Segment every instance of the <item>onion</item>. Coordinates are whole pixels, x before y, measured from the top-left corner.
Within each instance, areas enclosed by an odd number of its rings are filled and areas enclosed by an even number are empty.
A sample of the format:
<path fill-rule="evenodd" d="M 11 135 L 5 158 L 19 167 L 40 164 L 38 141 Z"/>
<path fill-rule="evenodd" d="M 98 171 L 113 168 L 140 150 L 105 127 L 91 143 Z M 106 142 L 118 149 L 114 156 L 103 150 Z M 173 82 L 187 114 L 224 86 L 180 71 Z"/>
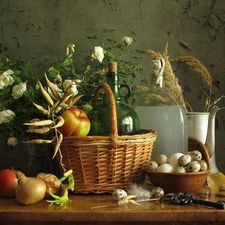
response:
<path fill-rule="evenodd" d="M 23 173 L 19 172 L 17 173 L 18 181 L 18 185 L 16 191 L 16 198 L 18 202 L 25 205 L 32 204 L 39 202 L 44 199 L 46 191 L 46 184 L 42 179 L 30 177 L 26 177 Z"/>
<path fill-rule="evenodd" d="M 54 195 L 55 194 L 60 190 L 61 183 L 56 176 L 52 174 L 40 173 L 37 176 L 37 178 L 39 178 L 43 180 L 46 184 L 47 188 L 46 190 L 45 197 L 49 197 L 50 196 L 49 192 L 51 191 Z"/>

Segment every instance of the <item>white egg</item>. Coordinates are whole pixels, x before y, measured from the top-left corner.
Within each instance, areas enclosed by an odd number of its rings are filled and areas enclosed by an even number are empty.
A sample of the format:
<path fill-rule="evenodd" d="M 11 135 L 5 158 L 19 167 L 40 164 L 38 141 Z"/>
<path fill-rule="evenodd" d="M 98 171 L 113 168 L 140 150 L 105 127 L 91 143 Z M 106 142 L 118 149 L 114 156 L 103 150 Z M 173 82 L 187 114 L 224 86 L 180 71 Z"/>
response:
<path fill-rule="evenodd" d="M 171 164 L 174 168 L 177 168 L 179 166 L 178 161 L 178 159 L 184 154 L 180 153 L 175 153 L 171 155 L 168 161 L 170 165 Z"/>
<path fill-rule="evenodd" d="M 174 167 L 171 165 L 167 163 L 160 165 L 157 169 L 156 171 L 159 172 L 164 172 L 169 173 L 174 172 Z"/>

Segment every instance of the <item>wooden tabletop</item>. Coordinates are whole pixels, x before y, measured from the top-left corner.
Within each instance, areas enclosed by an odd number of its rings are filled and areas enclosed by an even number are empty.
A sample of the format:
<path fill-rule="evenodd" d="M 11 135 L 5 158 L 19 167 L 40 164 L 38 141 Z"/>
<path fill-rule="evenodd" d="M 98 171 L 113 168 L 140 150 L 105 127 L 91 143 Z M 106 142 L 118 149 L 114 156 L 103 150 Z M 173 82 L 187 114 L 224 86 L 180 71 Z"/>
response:
<path fill-rule="evenodd" d="M 225 224 L 225 210 L 207 207 L 199 205 L 184 206 L 176 205 L 172 205 L 166 202 L 162 203 L 158 201 L 152 201 L 140 202 L 141 206 L 131 204 L 119 206 L 114 206 L 115 202 L 112 198 L 111 194 L 70 194 L 70 198 L 71 202 L 61 207 L 54 205 L 50 205 L 44 200 L 37 204 L 25 206 L 19 204 L 15 198 L 0 198 L 0 225 L 8 225 L 15 224 L 20 225 L 35 224 L 39 225 L 50 224 L 48 225 L 66 224 L 70 225 L 83 224 L 105 225 L 110 224 L 130 224 L 134 225 L 149 224 L 197 224 Z M 215 202 L 220 199 L 225 201 L 225 197 L 218 196 L 214 193 L 210 192 L 208 198 L 203 197 L 202 188 L 194 197 Z M 106 207 L 98 207 L 100 206 L 108 206 Z"/>

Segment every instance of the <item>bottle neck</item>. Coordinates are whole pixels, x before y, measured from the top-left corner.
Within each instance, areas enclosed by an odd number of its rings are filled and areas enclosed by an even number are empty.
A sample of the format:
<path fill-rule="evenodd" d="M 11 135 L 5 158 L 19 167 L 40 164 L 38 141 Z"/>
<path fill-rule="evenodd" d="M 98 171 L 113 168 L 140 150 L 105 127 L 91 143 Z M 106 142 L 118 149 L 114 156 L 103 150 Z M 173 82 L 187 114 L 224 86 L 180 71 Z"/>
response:
<path fill-rule="evenodd" d="M 118 83 L 118 79 L 117 72 L 108 72 L 106 76 L 107 78 L 107 82 L 111 88 L 112 91 L 114 95 L 114 99 L 116 100 L 120 100 L 119 92 Z"/>
<path fill-rule="evenodd" d="M 115 102 L 121 101 L 120 100 L 119 87 L 118 80 L 117 67 L 117 63 L 115 62 L 110 62 L 108 66 L 108 71 L 106 75 L 106 79 L 109 86 L 110 86 L 114 96 Z"/>

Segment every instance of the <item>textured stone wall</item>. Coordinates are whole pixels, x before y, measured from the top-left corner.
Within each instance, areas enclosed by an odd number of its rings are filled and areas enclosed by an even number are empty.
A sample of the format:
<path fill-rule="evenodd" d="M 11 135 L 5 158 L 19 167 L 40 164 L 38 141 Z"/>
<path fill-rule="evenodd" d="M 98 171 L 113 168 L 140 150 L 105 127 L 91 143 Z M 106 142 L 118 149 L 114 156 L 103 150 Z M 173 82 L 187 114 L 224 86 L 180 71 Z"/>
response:
<path fill-rule="evenodd" d="M 65 48 L 68 43 L 72 43 L 76 44 L 76 52 L 81 55 L 84 50 L 92 50 L 93 45 L 88 45 L 84 38 L 90 35 L 101 35 L 101 28 L 116 29 L 113 38 L 119 40 L 126 35 L 133 37 L 135 48 L 143 50 L 150 49 L 161 52 L 163 52 L 167 41 L 169 44 L 169 52 L 170 58 L 180 56 L 191 55 L 199 59 L 207 68 L 214 80 L 213 91 L 214 100 L 224 94 L 225 86 L 225 56 L 224 52 L 225 46 L 225 7 L 224 0 L 111 0 L 18 0 L 0 0 L 0 42 L 9 49 L 7 54 L 10 56 L 21 56 L 24 60 L 32 62 L 37 70 L 39 70 L 49 66 L 49 62 L 53 59 L 65 57 Z M 204 103 L 204 96 L 200 89 L 202 82 L 195 73 L 185 66 L 174 65 L 174 69 L 184 90 L 184 96 L 186 100 L 190 102 L 194 111 L 202 111 Z M 217 161 L 219 169 L 225 172 L 225 163 L 224 159 L 225 153 L 225 115 L 224 110 L 220 110 L 217 115 L 216 146 Z M 141 83 L 148 75 L 150 70 L 149 59 L 144 57 L 140 59 L 143 70 L 143 77 L 137 77 L 137 83 Z M 225 101 L 222 99 L 218 106 L 225 106 Z"/>

